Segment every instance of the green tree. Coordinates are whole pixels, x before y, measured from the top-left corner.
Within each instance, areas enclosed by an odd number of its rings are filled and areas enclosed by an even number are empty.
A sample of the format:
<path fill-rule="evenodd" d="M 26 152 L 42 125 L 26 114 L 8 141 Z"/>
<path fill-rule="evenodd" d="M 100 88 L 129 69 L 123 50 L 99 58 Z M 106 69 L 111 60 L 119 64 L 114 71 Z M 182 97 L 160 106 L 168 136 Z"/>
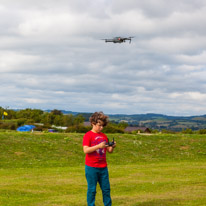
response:
<path fill-rule="evenodd" d="M 54 125 L 59 126 L 63 126 L 63 119 L 62 115 L 55 115 L 55 117 L 53 123 Z"/>
<path fill-rule="evenodd" d="M 17 119 L 21 118 L 32 119 L 35 121 L 33 122 L 40 122 L 43 114 L 44 112 L 42 110 L 36 109 L 31 109 L 27 108 L 27 109 L 17 111 L 16 113 L 16 117 Z"/>
<path fill-rule="evenodd" d="M 75 115 L 74 121 L 74 125 L 78 125 L 84 122 L 85 118 L 81 115 L 80 114 L 76 116 Z"/>
<path fill-rule="evenodd" d="M 124 129 L 130 125 L 126 122 L 122 121 L 123 122 L 118 123 L 118 127 Z"/>
<path fill-rule="evenodd" d="M 56 115 L 63 115 L 63 113 L 59 110 L 55 109 L 51 111 L 51 114 Z"/>
<path fill-rule="evenodd" d="M 188 128 L 184 130 L 183 128 L 182 133 L 187 134 L 193 134 L 193 130 L 189 128 Z"/>
<path fill-rule="evenodd" d="M 69 115 L 64 115 L 63 118 L 63 126 L 68 126 L 66 127 L 74 125 L 74 116 L 71 114 L 67 114 Z"/>
<path fill-rule="evenodd" d="M 202 129 L 198 130 L 198 133 L 201 134 L 206 134 L 206 129 Z"/>

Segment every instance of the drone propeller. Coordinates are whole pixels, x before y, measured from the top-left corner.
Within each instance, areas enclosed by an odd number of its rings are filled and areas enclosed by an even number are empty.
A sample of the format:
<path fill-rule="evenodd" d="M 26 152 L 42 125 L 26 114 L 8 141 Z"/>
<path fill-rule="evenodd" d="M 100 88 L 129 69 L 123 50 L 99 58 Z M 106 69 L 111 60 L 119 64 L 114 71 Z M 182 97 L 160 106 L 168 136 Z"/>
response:
<path fill-rule="evenodd" d="M 130 43 L 131 43 L 132 38 L 135 38 L 133 37 L 128 37 L 128 40 L 130 40 L 129 44 Z"/>

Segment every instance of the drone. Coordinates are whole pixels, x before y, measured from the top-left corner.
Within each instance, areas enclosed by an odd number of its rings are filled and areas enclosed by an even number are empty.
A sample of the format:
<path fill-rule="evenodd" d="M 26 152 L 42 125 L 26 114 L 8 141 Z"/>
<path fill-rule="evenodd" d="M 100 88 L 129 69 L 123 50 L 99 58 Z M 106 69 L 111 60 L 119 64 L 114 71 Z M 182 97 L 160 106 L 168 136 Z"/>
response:
<path fill-rule="evenodd" d="M 131 43 L 131 39 L 135 37 L 115 37 L 111 39 L 103 39 L 101 40 L 105 40 L 106 44 L 108 42 L 119 43 L 123 43 L 127 41 L 125 40 L 129 40 L 129 43 Z"/>

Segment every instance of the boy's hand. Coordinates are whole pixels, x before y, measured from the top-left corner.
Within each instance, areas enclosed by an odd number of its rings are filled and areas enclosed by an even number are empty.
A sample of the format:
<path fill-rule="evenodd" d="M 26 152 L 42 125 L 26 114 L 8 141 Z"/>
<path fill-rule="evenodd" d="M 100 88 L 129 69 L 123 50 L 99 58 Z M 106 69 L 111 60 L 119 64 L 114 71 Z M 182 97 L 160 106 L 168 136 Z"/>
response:
<path fill-rule="evenodd" d="M 107 151 L 110 153 L 112 153 L 114 149 L 116 146 L 116 142 L 114 140 L 114 144 L 111 146 L 107 147 Z"/>
<path fill-rule="evenodd" d="M 106 142 L 104 141 L 99 144 L 99 148 L 102 149 L 106 147 L 107 147 Z"/>
<path fill-rule="evenodd" d="M 116 141 L 114 141 L 114 145 L 111 147 L 115 148 L 116 146 Z"/>

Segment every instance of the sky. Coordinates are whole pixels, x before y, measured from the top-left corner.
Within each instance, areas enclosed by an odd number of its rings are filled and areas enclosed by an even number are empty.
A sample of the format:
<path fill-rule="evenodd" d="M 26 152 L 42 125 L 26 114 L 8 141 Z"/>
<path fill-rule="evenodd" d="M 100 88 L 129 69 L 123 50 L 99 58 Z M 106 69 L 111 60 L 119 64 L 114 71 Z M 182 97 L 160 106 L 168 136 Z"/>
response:
<path fill-rule="evenodd" d="M 0 0 L 0 106 L 5 108 L 16 109 L 30 108 L 35 109 L 55 109 L 79 112 L 89 112 L 102 111 L 107 114 L 140 114 L 153 113 L 178 116 L 206 115 L 206 0 L 200 0 L 126 0 L 25 0 Z M 106 43 L 101 39 L 117 37 L 134 37 L 130 45 L 128 41 L 122 44 Z"/>

